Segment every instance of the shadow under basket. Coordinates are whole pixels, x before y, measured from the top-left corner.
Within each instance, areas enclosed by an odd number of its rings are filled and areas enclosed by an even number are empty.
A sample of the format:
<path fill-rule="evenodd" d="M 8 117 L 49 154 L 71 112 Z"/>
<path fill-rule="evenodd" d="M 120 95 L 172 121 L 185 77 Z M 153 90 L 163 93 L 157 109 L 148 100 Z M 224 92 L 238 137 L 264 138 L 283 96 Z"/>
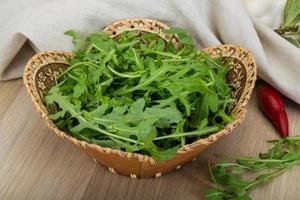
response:
<path fill-rule="evenodd" d="M 253 56 L 246 50 L 238 46 L 232 45 L 217 45 L 219 46 L 209 47 L 202 50 L 213 56 L 219 56 L 221 53 L 223 57 L 231 57 L 230 70 L 226 81 L 235 85 L 236 89 L 234 95 L 236 102 L 231 114 L 235 117 L 234 121 L 226 125 L 222 130 L 203 139 L 198 140 L 179 149 L 175 157 L 166 161 L 155 161 L 152 157 L 135 153 L 126 152 L 109 148 L 104 148 L 98 145 L 78 140 L 70 135 L 58 129 L 48 116 L 49 114 L 43 102 L 43 98 L 49 89 L 54 85 L 56 77 L 69 66 L 68 59 L 73 56 L 72 52 L 52 51 L 39 53 L 28 61 L 24 74 L 24 83 L 33 102 L 50 129 L 54 131 L 57 135 L 75 145 L 95 160 L 104 165 L 112 172 L 130 176 L 133 178 L 142 177 L 159 177 L 163 173 L 179 168 L 184 164 L 196 158 L 204 149 L 224 135 L 230 134 L 235 127 L 238 126 L 245 117 L 246 113 L 245 107 L 250 97 L 254 87 L 256 78 L 256 65 Z M 162 32 L 163 29 L 169 29 L 167 25 L 155 20 L 147 19 L 131 19 L 118 21 L 106 27 L 104 30 L 112 37 L 116 36 L 124 30 L 131 30 L 135 29 L 150 32 L 157 32 L 163 39 L 172 40 L 176 43 L 177 38 L 170 37 Z"/>

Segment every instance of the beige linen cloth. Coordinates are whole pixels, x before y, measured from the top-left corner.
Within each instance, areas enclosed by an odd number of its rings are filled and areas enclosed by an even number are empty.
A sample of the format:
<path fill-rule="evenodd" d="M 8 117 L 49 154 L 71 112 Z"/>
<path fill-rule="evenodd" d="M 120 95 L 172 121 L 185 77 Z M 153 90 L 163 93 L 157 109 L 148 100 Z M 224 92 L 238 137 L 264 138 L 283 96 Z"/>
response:
<path fill-rule="evenodd" d="M 101 29 L 110 23 L 120 19 L 129 18 L 150 18 L 162 21 L 172 26 L 183 27 L 191 30 L 195 41 L 199 47 L 206 47 L 226 43 L 239 45 L 250 50 L 256 58 L 259 76 L 271 84 L 295 102 L 300 103 L 300 50 L 283 39 L 270 28 L 257 19 L 251 19 L 242 1 L 236 0 L 0 0 L 0 80 L 9 80 L 21 77 L 27 60 L 34 52 L 30 49 L 28 43 L 35 51 L 56 50 L 71 50 L 72 46 L 70 38 L 62 34 L 67 30 L 72 29 L 80 31 L 83 35 Z M 278 9 L 277 22 L 281 14 Z M 260 11 L 250 7 L 250 9 Z"/>

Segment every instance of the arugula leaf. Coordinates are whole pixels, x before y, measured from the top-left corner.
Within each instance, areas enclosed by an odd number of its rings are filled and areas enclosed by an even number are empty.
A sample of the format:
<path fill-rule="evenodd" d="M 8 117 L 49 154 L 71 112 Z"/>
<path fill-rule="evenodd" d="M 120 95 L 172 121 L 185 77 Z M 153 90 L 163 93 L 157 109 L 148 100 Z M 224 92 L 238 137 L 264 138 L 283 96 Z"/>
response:
<path fill-rule="evenodd" d="M 115 48 L 116 48 L 116 46 L 115 41 L 108 36 L 108 35 L 103 32 L 98 32 L 91 34 L 88 38 L 88 40 L 92 43 L 95 48 L 101 52 L 109 51 Z"/>
<path fill-rule="evenodd" d="M 283 20 L 283 24 L 286 26 L 291 26 L 297 24 L 300 20 L 300 1 L 298 0 L 287 0 L 286 4 L 284 8 Z"/>
<path fill-rule="evenodd" d="M 176 154 L 178 147 L 176 146 L 172 148 L 165 150 L 160 150 L 156 147 L 153 144 L 152 147 L 148 148 L 147 149 L 148 152 L 150 152 L 151 156 L 158 160 L 167 160 L 172 158 Z"/>
<path fill-rule="evenodd" d="M 165 33 L 172 34 L 177 34 L 180 39 L 180 42 L 185 45 L 188 45 L 193 47 L 194 45 L 192 37 L 190 31 L 189 31 L 185 29 L 172 27 L 172 28 L 165 30 L 164 31 Z"/>
<path fill-rule="evenodd" d="M 79 98 L 86 90 L 86 86 L 83 84 L 79 83 L 75 85 L 74 90 L 73 97 L 75 98 Z"/>
<path fill-rule="evenodd" d="M 295 46 L 299 48 L 300 48 L 300 42 L 299 41 L 295 39 L 290 37 L 286 37 L 284 36 L 285 39 Z"/>
<path fill-rule="evenodd" d="M 300 33 L 300 28 L 299 24 L 300 20 L 300 1 L 298 0 L 287 0 L 286 4 L 285 5 L 283 13 L 283 17 L 281 26 L 277 29 L 275 29 L 275 33 L 276 32 L 292 44 L 299 48 L 300 47 L 299 43 L 299 39 L 298 37 Z"/>
<path fill-rule="evenodd" d="M 84 46 L 85 44 L 85 40 L 81 39 L 81 38 L 78 32 L 77 32 L 73 30 L 68 30 L 70 31 L 66 31 L 64 34 L 72 37 L 73 39 L 72 41 L 74 45 L 74 46 L 75 49 L 73 50 L 77 51 L 81 50 Z"/>
<path fill-rule="evenodd" d="M 135 30 L 131 31 L 125 31 L 111 39 L 105 32 L 96 32 L 83 39 L 74 31 L 67 31 L 66 34 L 72 36 L 75 49 L 75 56 L 70 61 L 70 67 L 60 74 L 57 80 L 57 84 L 51 88 L 45 98 L 45 104 L 51 108 L 50 118 L 55 122 L 57 126 L 78 139 L 103 146 L 130 152 L 136 152 L 149 155 L 158 160 L 170 159 L 175 156 L 179 147 L 216 132 L 233 119 L 229 113 L 233 102 L 232 89 L 225 81 L 228 70 L 228 64 L 223 63 L 221 58 L 213 58 L 201 51 L 195 50 L 191 33 L 183 29 L 173 28 L 164 31 L 171 36 L 175 34 L 180 39 L 181 45 L 177 46 L 171 41 L 165 41 L 158 34 Z M 222 119 L 221 123 L 216 119 Z"/>
<path fill-rule="evenodd" d="M 208 94 L 208 98 L 207 96 L 209 103 L 210 101 L 209 107 L 211 111 L 215 113 L 216 112 L 218 111 L 219 107 L 218 96 L 215 94 Z"/>
<path fill-rule="evenodd" d="M 204 195 L 207 200 L 213 200 L 218 199 L 222 200 L 241 199 L 251 199 L 249 192 L 257 186 L 270 181 L 275 177 L 283 173 L 296 165 L 300 164 L 300 136 L 294 136 L 278 140 L 268 141 L 274 146 L 265 153 L 261 153 L 259 157 L 241 157 L 236 159 L 235 162 L 227 162 L 219 163 L 209 167 L 212 179 L 216 186 L 216 188 L 207 190 Z"/>
<path fill-rule="evenodd" d="M 53 114 L 49 115 L 50 119 L 55 120 L 60 119 L 58 118 L 63 118 L 65 116 L 66 112 L 66 110 L 61 110 L 63 111 L 59 111 Z"/>

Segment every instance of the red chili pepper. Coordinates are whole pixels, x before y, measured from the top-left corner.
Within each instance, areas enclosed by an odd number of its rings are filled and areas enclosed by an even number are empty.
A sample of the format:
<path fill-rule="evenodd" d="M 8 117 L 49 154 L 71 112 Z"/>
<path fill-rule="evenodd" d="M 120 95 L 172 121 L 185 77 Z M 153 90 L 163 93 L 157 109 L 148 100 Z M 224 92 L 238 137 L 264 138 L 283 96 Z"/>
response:
<path fill-rule="evenodd" d="M 260 85 L 257 91 L 258 100 L 261 108 L 265 114 L 269 117 L 279 132 L 282 138 L 283 137 L 287 137 L 289 134 L 289 126 L 288 119 L 284 104 L 280 93 L 271 86 L 267 84 Z"/>

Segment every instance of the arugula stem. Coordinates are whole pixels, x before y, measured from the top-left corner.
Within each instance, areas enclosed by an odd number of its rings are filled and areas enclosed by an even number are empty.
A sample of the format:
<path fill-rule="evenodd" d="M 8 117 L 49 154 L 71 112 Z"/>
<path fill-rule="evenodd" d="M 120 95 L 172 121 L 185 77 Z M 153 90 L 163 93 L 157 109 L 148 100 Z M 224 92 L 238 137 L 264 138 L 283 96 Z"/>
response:
<path fill-rule="evenodd" d="M 209 74 L 211 78 L 213 81 L 214 82 L 216 82 L 212 71 L 209 71 Z"/>
<path fill-rule="evenodd" d="M 208 83 L 207 82 L 206 87 L 207 87 L 214 84 L 216 82 L 212 81 Z"/>
<path fill-rule="evenodd" d="M 236 163 L 223 163 L 219 164 L 215 164 L 214 166 L 230 167 L 240 167 L 246 169 L 252 170 L 253 168 L 243 165 Z"/>
<path fill-rule="evenodd" d="M 186 142 L 185 137 L 181 137 L 180 139 L 181 143 L 181 147 L 185 146 Z"/>
<path fill-rule="evenodd" d="M 94 47 L 92 43 L 91 42 L 87 48 L 86 53 L 85 51 L 85 55 L 88 55 L 93 48 Z"/>
<path fill-rule="evenodd" d="M 141 75 L 136 73 L 134 74 L 134 73 L 129 74 L 131 73 L 121 73 L 115 70 L 108 65 L 106 67 L 113 73 L 118 76 L 125 78 L 136 78 L 141 76 Z M 135 74 L 137 74 L 136 76 Z"/>
<path fill-rule="evenodd" d="M 211 198 L 215 199 L 215 196 L 217 197 L 216 199 L 220 199 L 218 198 L 220 195 L 224 194 L 224 191 L 218 191 L 216 192 L 215 192 L 205 196 L 206 199 L 210 199 Z"/>
<path fill-rule="evenodd" d="M 77 82 L 80 83 L 79 79 L 74 76 L 70 73 L 69 72 L 68 76 Z"/>
<path fill-rule="evenodd" d="M 239 161 L 250 161 L 254 162 L 267 163 L 281 163 L 293 161 L 295 159 L 259 159 L 249 158 L 243 157 L 245 158 L 240 158 L 236 160 Z"/>
<path fill-rule="evenodd" d="M 81 134 L 75 133 L 76 137 L 82 139 L 80 140 L 84 140 L 88 142 L 92 142 L 92 139 L 89 138 Z"/>
<path fill-rule="evenodd" d="M 115 49 L 113 49 L 109 52 L 108 53 L 103 60 L 102 66 L 103 65 L 107 63 L 107 62 L 111 60 L 112 57 L 115 52 Z"/>
<path fill-rule="evenodd" d="M 300 141 L 300 136 L 298 135 L 299 136 L 294 136 L 285 138 L 285 140 L 292 141 Z"/>
<path fill-rule="evenodd" d="M 90 62 L 79 62 L 75 64 L 66 69 L 66 70 L 59 75 L 57 79 L 61 78 L 61 77 L 71 70 L 81 65 L 83 65 L 96 68 L 96 69 L 99 68 L 98 66 Z"/>
<path fill-rule="evenodd" d="M 222 66 L 218 63 L 206 53 L 200 50 L 196 52 L 195 51 L 194 55 L 200 55 L 204 57 L 206 61 L 210 61 L 211 62 L 220 69 L 224 67 Z"/>
<path fill-rule="evenodd" d="M 206 134 L 215 132 L 219 130 L 219 127 L 215 126 L 211 126 L 213 127 L 209 127 L 203 130 L 199 130 L 190 132 L 181 133 L 169 135 L 162 136 L 154 138 L 153 141 L 154 141 L 170 138 L 175 138 L 185 136 L 189 136 L 198 135 L 196 136 L 206 135 Z"/>
<path fill-rule="evenodd" d="M 148 85 L 149 84 L 158 77 L 167 71 L 170 68 L 165 68 L 167 67 L 163 68 L 154 75 L 150 77 L 150 78 L 139 84 L 134 87 L 131 88 L 124 91 L 118 92 L 117 91 L 116 95 L 120 95 L 132 92 L 143 87 Z"/>
<path fill-rule="evenodd" d="M 226 114 L 224 110 L 219 110 L 217 114 L 217 116 L 221 117 L 224 122 L 229 123 L 227 122 L 232 122 L 233 121 L 233 117 Z"/>
<path fill-rule="evenodd" d="M 140 57 L 139 59 L 137 53 L 134 48 L 132 48 L 132 50 L 134 55 L 136 66 L 140 69 L 144 69 L 143 64 L 141 62 Z"/>
<path fill-rule="evenodd" d="M 93 47 L 99 51 L 101 52 L 105 52 L 105 51 L 94 44 L 93 43 Z"/>
<path fill-rule="evenodd" d="M 211 168 L 211 164 L 209 161 L 208 166 L 209 172 L 213 181 L 217 186 L 218 184 L 218 182 L 216 180 Z"/>
<path fill-rule="evenodd" d="M 93 126 L 92 129 L 94 129 L 94 130 L 104 134 L 108 136 L 120 139 L 125 141 L 130 142 L 135 144 L 144 145 L 144 144 L 145 143 L 141 142 L 128 138 L 124 137 L 114 134 L 111 133 L 99 128 L 100 127 L 97 127 Z"/>
<path fill-rule="evenodd" d="M 111 137 L 110 139 L 114 141 L 115 143 L 120 144 L 128 150 L 129 149 L 131 149 L 132 152 L 133 147 L 135 151 L 141 149 L 141 146 L 137 147 L 139 146 L 133 146 L 131 145 L 118 140 L 115 138 Z"/>
<path fill-rule="evenodd" d="M 179 62 L 190 61 L 190 59 L 182 58 L 180 59 L 163 59 L 162 62 Z"/>
<path fill-rule="evenodd" d="M 289 165 L 287 166 L 282 168 L 274 172 L 269 174 L 269 175 L 264 177 L 260 179 L 258 179 L 254 181 L 243 189 L 248 190 L 249 190 L 253 187 L 259 184 L 263 183 L 267 180 L 274 177 L 279 175 L 283 173 L 295 165 Z"/>
<path fill-rule="evenodd" d="M 162 52 L 148 49 L 148 50 L 145 51 L 146 55 L 148 53 L 154 53 L 159 55 L 175 58 L 180 59 L 183 57 L 167 52 Z"/>

